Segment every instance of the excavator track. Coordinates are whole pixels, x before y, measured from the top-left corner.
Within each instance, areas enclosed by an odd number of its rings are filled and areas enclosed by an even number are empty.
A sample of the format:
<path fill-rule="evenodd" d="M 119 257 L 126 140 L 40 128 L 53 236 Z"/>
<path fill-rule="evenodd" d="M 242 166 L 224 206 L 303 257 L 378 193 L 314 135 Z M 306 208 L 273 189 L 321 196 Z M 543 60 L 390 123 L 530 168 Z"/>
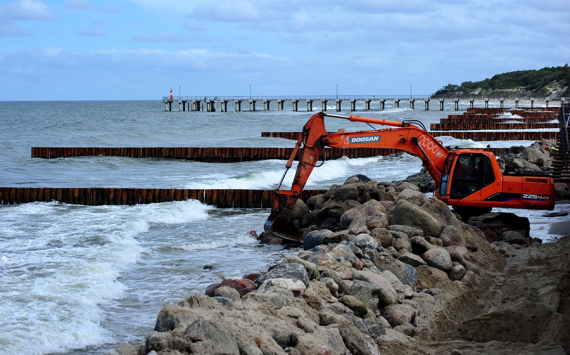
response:
<path fill-rule="evenodd" d="M 500 213 L 490 212 L 476 216 L 472 216 L 468 219 L 467 223 L 478 228 L 483 231 L 486 230 L 491 230 L 498 234 L 501 229 L 508 228 L 517 231 L 526 237 L 529 237 L 530 225 L 528 218 L 520 217 L 512 213 Z"/>

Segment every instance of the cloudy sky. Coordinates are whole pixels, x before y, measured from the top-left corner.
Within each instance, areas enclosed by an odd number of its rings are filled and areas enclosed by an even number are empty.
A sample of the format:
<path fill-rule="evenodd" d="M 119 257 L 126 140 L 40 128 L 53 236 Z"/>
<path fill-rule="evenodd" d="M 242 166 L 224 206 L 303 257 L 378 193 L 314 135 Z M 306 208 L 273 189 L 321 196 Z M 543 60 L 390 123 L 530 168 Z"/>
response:
<path fill-rule="evenodd" d="M 339 95 L 360 94 L 396 95 L 415 94 L 430 94 L 447 84 L 482 80 L 503 72 L 557 66 L 570 62 L 570 4 L 568 0 L 268 0 L 114 0 L 110 1 L 80 0 L 0 0 L 0 100 L 84 100 L 159 99 L 173 89 L 183 95 L 249 95 L 250 85 L 253 95 L 335 95 L 337 84 Z"/>

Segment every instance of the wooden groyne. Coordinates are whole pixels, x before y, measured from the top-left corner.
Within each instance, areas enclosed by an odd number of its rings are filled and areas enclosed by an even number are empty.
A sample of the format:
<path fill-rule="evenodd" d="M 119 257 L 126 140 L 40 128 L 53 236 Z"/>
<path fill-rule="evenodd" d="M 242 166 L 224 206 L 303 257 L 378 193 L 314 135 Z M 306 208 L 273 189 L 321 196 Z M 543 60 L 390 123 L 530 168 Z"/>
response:
<path fill-rule="evenodd" d="M 470 108 L 463 115 L 449 115 L 444 119 L 440 119 L 440 124 L 431 124 L 429 128 L 433 131 L 492 129 L 502 130 L 507 129 L 524 129 L 528 130 L 535 129 L 559 129 L 558 117 L 560 113 L 560 107 L 556 108 L 528 109 L 520 109 L 516 108 L 506 109 L 494 108 L 490 109 Z"/>
<path fill-rule="evenodd" d="M 269 208 L 271 205 L 273 190 L 208 189 L 150 189 L 128 188 L 64 188 L 0 187 L 0 204 L 17 204 L 35 202 L 48 202 L 55 201 L 63 203 L 95 206 L 104 205 L 128 205 L 145 204 L 178 201 L 185 201 L 190 199 L 197 200 L 205 204 L 214 206 L 218 208 Z M 300 197 L 305 200 L 314 195 L 325 193 L 328 190 L 303 190 Z"/>
<path fill-rule="evenodd" d="M 515 129 L 519 130 L 526 129 L 559 129 L 559 123 L 538 123 L 534 124 L 518 123 L 507 123 L 485 122 L 463 122 L 461 123 L 450 123 L 430 124 L 430 129 L 434 131 L 443 131 L 466 130 L 475 130 L 479 129 L 488 130 L 493 129 L 502 130 Z"/>
<path fill-rule="evenodd" d="M 288 160 L 294 148 L 234 148 L 230 147 L 212 148 L 192 148 L 174 147 L 166 148 L 162 147 L 148 148 L 135 147 L 123 148 L 70 147 L 32 147 L 31 152 L 31 157 L 48 159 L 87 156 L 108 156 L 138 158 L 184 159 L 194 161 L 224 163 L 277 159 Z M 326 160 L 338 159 L 346 156 L 350 158 L 361 157 L 386 156 L 397 153 L 397 149 L 377 148 L 326 148 Z"/>
<path fill-rule="evenodd" d="M 433 131 L 429 133 L 434 137 L 449 136 L 458 139 L 469 139 L 477 141 L 511 140 L 530 140 L 551 139 L 557 139 L 558 135 L 558 132 L 552 131 Z M 276 137 L 297 140 L 300 134 L 299 132 L 262 132 L 262 137 Z M 378 150 L 382 148 L 374 148 Z"/>

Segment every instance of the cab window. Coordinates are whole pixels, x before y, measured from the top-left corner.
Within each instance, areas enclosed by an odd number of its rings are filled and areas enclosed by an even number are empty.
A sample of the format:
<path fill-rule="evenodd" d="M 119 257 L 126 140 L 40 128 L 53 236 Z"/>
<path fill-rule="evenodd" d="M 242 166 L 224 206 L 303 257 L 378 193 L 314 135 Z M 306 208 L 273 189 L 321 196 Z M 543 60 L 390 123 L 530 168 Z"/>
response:
<path fill-rule="evenodd" d="M 463 154 L 458 157 L 453 174 L 451 190 L 451 198 L 459 199 L 464 198 L 478 191 L 484 187 L 494 182 L 495 178 L 491 162 L 488 156 L 484 154 Z"/>

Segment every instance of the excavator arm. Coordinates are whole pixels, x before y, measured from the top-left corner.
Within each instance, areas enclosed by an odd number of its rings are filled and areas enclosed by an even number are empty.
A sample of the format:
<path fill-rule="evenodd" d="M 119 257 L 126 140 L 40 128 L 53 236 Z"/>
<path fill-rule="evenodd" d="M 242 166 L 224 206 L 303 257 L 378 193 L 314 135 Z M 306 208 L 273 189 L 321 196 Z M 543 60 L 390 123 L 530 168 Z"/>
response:
<path fill-rule="evenodd" d="M 444 164 L 449 152 L 443 145 L 423 129 L 404 121 L 393 121 L 355 116 L 328 115 L 321 112 L 312 116 L 304 126 L 302 133 L 286 165 L 286 170 L 274 194 L 272 212 L 265 224 L 265 232 L 292 240 L 301 241 L 302 237 L 294 226 L 291 212 L 304 187 L 314 167 L 316 167 L 320 157 L 326 154 L 325 147 L 344 148 L 367 148 L 376 147 L 398 149 L 418 157 L 422 160 L 422 164 L 439 187 L 441 181 L 441 176 Z M 327 133 L 324 122 L 325 117 L 332 117 L 357 122 L 395 127 L 391 128 L 349 132 L 341 131 L 334 133 Z M 290 190 L 280 190 L 282 183 L 302 144 L 302 148 L 298 166 Z M 284 206 L 279 206 L 280 195 L 287 196 Z"/>

